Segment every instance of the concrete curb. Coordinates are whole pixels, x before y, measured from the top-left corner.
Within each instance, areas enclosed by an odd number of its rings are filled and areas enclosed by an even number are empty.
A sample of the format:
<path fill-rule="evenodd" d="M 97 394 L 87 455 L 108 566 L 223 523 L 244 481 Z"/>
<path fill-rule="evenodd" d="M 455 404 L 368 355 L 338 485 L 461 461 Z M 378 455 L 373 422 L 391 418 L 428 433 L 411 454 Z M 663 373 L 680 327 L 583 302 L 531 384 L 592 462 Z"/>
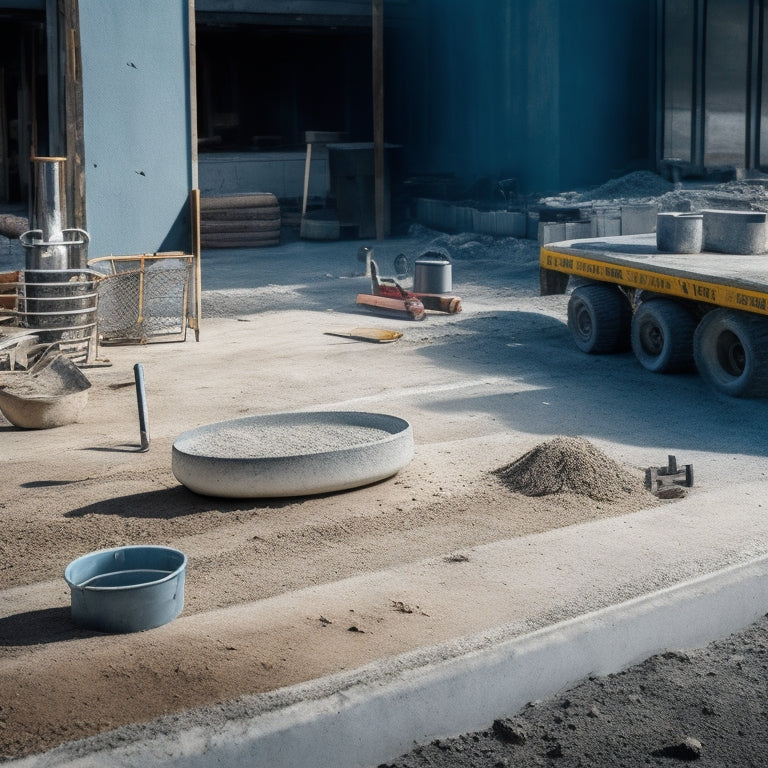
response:
<path fill-rule="evenodd" d="M 745 627 L 768 611 L 768 557 L 764 556 L 607 608 L 446 660 L 390 674 L 391 660 L 368 666 L 366 678 L 375 682 L 339 690 L 339 674 L 331 685 L 339 692 L 324 696 L 311 696 L 311 689 L 329 690 L 329 678 L 301 687 L 304 700 L 254 717 L 227 720 L 223 725 L 198 726 L 173 734 L 158 734 L 116 749 L 94 749 L 87 754 L 89 741 L 76 742 L 42 755 L 6 763 L 15 768 L 48 767 L 93 768 L 104 765 L 194 768 L 250 766 L 254 768 L 357 768 L 376 765 L 410 750 L 414 744 L 485 727 L 496 717 L 512 715 L 530 701 L 553 695 L 588 676 L 611 674 L 663 650 L 698 647 Z"/>

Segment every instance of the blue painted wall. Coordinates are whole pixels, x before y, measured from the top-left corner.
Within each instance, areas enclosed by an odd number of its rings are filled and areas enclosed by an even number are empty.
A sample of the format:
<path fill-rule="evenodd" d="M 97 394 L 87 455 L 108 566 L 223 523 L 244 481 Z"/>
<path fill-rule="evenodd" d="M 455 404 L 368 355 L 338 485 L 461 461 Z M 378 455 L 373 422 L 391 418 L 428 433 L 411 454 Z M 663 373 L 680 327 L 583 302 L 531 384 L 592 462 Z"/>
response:
<path fill-rule="evenodd" d="M 190 118 L 188 0 L 122 0 L 113 3 L 102 0 L 79 0 L 82 59 L 87 227 L 91 238 L 88 257 L 190 248 L 189 194 L 193 181 Z"/>
<path fill-rule="evenodd" d="M 470 183 L 481 177 L 516 178 L 521 191 L 551 191 L 596 183 L 639 167 L 653 167 L 650 112 L 653 78 L 653 3 L 649 0 L 415 0 L 406 7 L 394 2 L 385 5 L 386 34 L 386 139 L 402 144 L 410 171 L 424 173 L 453 173 Z"/>

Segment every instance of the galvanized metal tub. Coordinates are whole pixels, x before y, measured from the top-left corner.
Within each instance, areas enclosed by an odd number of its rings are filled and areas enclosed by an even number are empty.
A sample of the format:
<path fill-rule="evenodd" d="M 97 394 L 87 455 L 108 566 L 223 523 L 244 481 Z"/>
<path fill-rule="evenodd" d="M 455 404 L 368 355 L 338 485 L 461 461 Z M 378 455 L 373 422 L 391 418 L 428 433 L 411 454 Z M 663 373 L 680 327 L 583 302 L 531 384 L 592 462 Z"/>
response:
<path fill-rule="evenodd" d="M 67 270 L 28 270 L 24 271 L 18 313 L 22 326 L 40 330 L 40 341 L 47 342 L 88 338 L 94 333 L 97 322 L 97 281 L 103 277 L 93 270 Z"/>
<path fill-rule="evenodd" d="M 186 564 L 187 558 L 182 552 L 168 547 L 151 545 L 136 545 L 96 551 L 72 561 L 65 569 L 64 577 L 71 590 L 71 609 L 73 622 L 84 627 L 104 632 L 124 633 L 145 630 L 166 624 L 180 614 L 183 608 Z"/>

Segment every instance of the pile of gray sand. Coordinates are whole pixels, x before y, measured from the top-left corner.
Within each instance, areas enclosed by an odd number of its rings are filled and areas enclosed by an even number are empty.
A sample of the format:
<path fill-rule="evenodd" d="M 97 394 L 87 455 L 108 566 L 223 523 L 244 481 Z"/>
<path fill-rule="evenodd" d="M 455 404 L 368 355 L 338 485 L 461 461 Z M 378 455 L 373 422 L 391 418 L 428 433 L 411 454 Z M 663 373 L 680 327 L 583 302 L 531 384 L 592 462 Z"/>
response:
<path fill-rule="evenodd" d="M 562 493 L 572 493 L 588 497 L 597 501 L 615 501 L 646 492 L 642 478 L 634 476 L 585 439 L 560 436 L 540 444 L 511 463 L 491 472 L 510 490 L 527 496 L 536 497 Z"/>

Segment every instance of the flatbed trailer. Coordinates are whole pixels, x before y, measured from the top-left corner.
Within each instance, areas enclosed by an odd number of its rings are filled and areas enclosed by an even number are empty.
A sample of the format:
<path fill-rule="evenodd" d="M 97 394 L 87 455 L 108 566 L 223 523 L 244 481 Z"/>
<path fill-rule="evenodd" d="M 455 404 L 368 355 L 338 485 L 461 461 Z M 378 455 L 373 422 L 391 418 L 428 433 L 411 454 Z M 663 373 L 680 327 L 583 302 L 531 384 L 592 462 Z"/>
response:
<path fill-rule="evenodd" d="M 704 251 L 693 254 L 659 252 L 654 234 L 563 241 L 544 245 L 540 253 L 541 295 L 565 294 L 571 281 L 573 286 L 568 305 L 568 326 L 576 346 L 590 355 L 632 350 L 643 367 L 657 373 L 698 371 L 713 389 L 735 397 L 768 397 L 768 254 L 737 255 Z"/>

